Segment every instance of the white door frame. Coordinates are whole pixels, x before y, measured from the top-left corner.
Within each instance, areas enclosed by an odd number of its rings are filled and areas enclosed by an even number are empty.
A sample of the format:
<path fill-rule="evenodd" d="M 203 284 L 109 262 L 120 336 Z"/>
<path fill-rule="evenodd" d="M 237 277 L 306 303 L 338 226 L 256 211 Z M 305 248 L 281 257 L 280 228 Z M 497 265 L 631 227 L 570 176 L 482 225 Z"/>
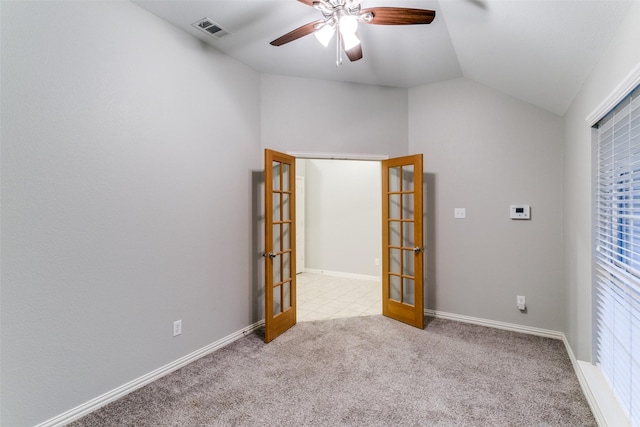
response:
<path fill-rule="evenodd" d="M 305 178 L 301 176 L 296 176 L 296 204 L 295 208 L 296 212 L 296 270 L 296 275 L 305 271 L 305 229 L 306 225 L 305 208 Z"/>

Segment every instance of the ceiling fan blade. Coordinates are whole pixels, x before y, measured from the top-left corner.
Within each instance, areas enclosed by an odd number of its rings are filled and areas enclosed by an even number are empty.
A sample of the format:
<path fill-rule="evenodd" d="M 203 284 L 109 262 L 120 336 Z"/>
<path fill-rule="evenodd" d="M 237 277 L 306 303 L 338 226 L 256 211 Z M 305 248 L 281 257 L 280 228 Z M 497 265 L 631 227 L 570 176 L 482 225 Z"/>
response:
<path fill-rule="evenodd" d="M 325 21 L 319 20 L 304 25 L 270 42 L 271 45 L 276 46 L 280 46 L 312 33 L 317 30 L 316 25 Z"/>
<path fill-rule="evenodd" d="M 371 21 L 365 18 L 364 22 L 372 24 L 383 25 L 403 25 L 426 24 L 430 24 L 435 17 L 435 11 L 431 10 L 407 8 L 385 7 L 374 7 L 372 8 L 363 9 L 360 14 L 361 17 L 370 13 L 372 17 Z"/>

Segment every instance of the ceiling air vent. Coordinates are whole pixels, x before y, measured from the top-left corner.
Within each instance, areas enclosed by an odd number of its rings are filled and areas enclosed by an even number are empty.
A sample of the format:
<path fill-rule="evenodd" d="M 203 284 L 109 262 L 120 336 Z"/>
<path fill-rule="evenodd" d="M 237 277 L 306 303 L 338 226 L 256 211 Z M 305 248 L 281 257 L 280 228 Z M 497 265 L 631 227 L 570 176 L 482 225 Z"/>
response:
<path fill-rule="evenodd" d="M 229 34 L 229 32 L 213 21 L 208 18 L 204 18 L 192 24 L 192 26 L 202 31 L 207 33 L 211 36 L 218 39 L 224 36 Z"/>

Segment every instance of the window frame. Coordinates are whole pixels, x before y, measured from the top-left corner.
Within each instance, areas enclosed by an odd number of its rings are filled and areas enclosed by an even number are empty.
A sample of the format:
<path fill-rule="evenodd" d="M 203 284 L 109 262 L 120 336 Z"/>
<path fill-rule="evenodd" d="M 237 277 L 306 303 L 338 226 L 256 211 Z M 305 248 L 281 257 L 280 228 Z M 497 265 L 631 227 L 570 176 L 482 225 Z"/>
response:
<path fill-rule="evenodd" d="M 600 369 L 629 420 L 633 426 L 640 426 L 640 406 L 634 402 L 640 399 L 640 351 L 634 351 L 640 344 L 634 344 L 634 336 L 638 341 L 640 326 L 640 84 L 630 90 L 624 98 L 594 124 L 592 134 L 593 156 L 592 182 L 593 188 L 593 214 L 592 218 L 593 254 L 592 302 L 593 306 L 592 341 L 594 361 Z"/>

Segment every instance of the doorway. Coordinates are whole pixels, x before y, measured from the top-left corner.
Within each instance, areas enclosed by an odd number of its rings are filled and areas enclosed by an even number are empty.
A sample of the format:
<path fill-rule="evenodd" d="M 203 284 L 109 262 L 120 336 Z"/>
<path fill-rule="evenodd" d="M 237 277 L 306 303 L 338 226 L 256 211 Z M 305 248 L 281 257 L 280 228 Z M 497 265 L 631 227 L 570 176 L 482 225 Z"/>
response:
<path fill-rule="evenodd" d="M 423 244 L 423 154 L 418 154 L 384 160 L 380 163 L 382 222 L 382 315 L 422 329 L 424 325 L 423 272 L 424 249 Z M 270 342 L 296 324 L 296 219 L 295 198 L 296 157 L 265 148 L 264 199 L 265 249 L 262 256 L 266 259 L 265 276 L 265 342 Z M 322 228 L 320 237 L 333 232 L 332 244 L 340 237 L 348 236 L 348 241 L 355 241 L 352 235 L 355 227 L 345 229 L 344 225 L 350 219 L 363 223 L 363 212 L 374 212 L 378 209 L 359 210 L 362 206 L 361 191 L 369 186 L 359 187 L 354 195 L 345 198 L 342 190 L 354 181 L 362 180 L 361 174 L 350 171 L 346 178 L 336 179 L 336 173 L 320 174 L 319 182 L 332 181 L 338 184 L 332 195 L 341 195 L 338 203 L 334 200 L 320 202 L 317 210 L 322 211 L 328 207 L 338 209 L 331 227 Z M 328 252 L 328 258 L 339 264 L 361 252 L 333 244 L 334 252 Z M 305 233 L 308 241 L 308 214 L 310 210 L 307 205 L 304 212 L 307 216 Z M 305 164 L 305 176 L 310 175 Z M 372 238 L 372 234 L 367 232 L 366 237 Z"/>
<path fill-rule="evenodd" d="M 299 265 L 302 261 L 304 266 L 298 266 L 297 316 L 299 321 L 381 314 L 381 237 L 380 232 L 382 225 L 381 198 L 381 170 L 380 161 L 323 159 L 296 159 L 296 236 Z"/>

